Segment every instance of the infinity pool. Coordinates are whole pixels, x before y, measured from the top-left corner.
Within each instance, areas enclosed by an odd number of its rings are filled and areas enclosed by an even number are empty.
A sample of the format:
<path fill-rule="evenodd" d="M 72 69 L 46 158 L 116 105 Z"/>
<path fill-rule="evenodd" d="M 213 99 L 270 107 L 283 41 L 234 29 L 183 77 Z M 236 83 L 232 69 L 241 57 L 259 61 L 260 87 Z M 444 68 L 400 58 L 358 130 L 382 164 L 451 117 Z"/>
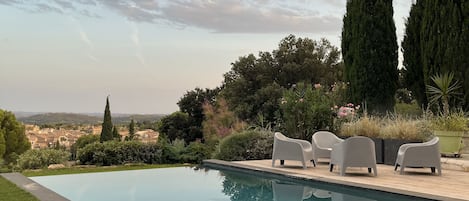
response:
<path fill-rule="evenodd" d="M 187 167 L 179 167 L 175 168 L 169 168 L 123 171 L 116 172 L 94 173 L 52 176 L 30 177 L 34 181 L 73 201 L 203 201 L 284 201 L 317 200 L 362 200 L 366 201 L 377 200 L 387 201 L 396 200 L 426 200 L 423 199 L 381 192 L 321 183 L 298 181 L 291 179 L 272 176 L 257 173 L 249 174 L 236 171 L 220 170 L 204 168 L 198 170 Z"/>

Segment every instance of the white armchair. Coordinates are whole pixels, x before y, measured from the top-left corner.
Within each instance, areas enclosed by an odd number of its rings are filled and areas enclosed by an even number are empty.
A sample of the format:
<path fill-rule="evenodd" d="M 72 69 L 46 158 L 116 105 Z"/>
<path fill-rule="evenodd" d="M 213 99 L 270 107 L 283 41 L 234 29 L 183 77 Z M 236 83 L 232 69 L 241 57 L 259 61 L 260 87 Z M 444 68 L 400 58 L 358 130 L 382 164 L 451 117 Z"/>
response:
<path fill-rule="evenodd" d="M 438 175 L 441 175 L 441 164 L 439 146 L 439 137 L 434 137 L 433 139 L 427 142 L 421 143 L 410 143 L 401 145 L 399 149 L 398 154 L 395 165 L 395 172 L 400 165 L 400 174 L 404 174 L 404 167 L 430 167 L 432 173 L 435 173 L 435 169 L 439 170 L 438 171 Z"/>
<path fill-rule="evenodd" d="M 318 163 L 318 158 L 330 158 L 332 147 L 333 145 L 341 142 L 345 140 L 338 137 L 333 133 L 328 131 L 319 131 L 315 133 L 314 133 L 312 137 L 312 144 L 314 156 L 313 160 Z"/>
<path fill-rule="evenodd" d="M 274 133 L 274 141 L 272 157 L 272 167 L 275 167 L 275 160 L 280 160 L 280 164 L 283 165 L 285 160 L 292 160 L 301 161 L 304 169 L 308 168 L 307 167 L 307 163 L 313 160 L 313 152 L 311 143 L 304 140 L 288 138 L 279 132 Z M 315 162 L 313 161 L 313 165 L 315 166 Z"/>
<path fill-rule="evenodd" d="M 361 136 L 356 136 L 348 138 L 342 142 L 334 145 L 332 149 L 331 155 L 330 168 L 330 172 L 332 172 L 334 164 L 340 166 L 340 174 L 341 176 L 345 175 L 346 169 L 348 167 L 367 167 L 370 174 L 372 169 L 375 177 L 377 176 L 377 172 L 375 148 L 375 144 L 370 138 Z"/>

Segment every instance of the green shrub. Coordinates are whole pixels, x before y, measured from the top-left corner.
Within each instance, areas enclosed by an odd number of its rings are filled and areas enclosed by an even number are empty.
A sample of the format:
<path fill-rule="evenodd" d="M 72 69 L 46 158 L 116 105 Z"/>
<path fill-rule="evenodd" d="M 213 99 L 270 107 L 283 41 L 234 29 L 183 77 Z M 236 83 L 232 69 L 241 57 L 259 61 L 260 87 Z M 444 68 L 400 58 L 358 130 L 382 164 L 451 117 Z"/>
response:
<path fill-rule="evenodd" d="M 40 149 L 42 150 L 32 149 L 34 150 L 29 150 L 19 156 L 18 163 L 18 167 L 21 169 L 37 169 L 46 167 L 50 165 L 51 164 L 59 164 L 64 163 L 69 159 L 70 155 L 70 153 L 62 150 L 48 149 Z"/>
<path fill-rule="evenodd" d="M 181 162 L 190 163 L 196 163 L 200 164 L 203 160 L 208 159 L 210 158 L 215 148 L 209 145 L 198 142 L 192 142 L 187 146 L 181 154 L 180 158 Z"/>
<path fill-rule="evenodd" d="M 271 158 L 272 151 L 273 145 L 273 133 L 269 131 L 259 130 L 247 130 L 242 132 L 233 134 L 226 137 L 222 140 L 218 146 L 218 149 L 213 158 L 229 161 L 240 160 L 249 160 L 264 159 Z"/>
<path fill-rule="evenodd" d="M 405 103 L 396 103 L 395 108 L 396 115 L 397 114 L 401 116 L 416 117 L 422 116 L 423 112 L 423 111 L 418 105 L 415 101 L 409 104 Z"/>
<path fill-rule="evenodd" d="M 144 143 L 136 141 L 126 141 L 122 142 L 112 141 L 106 141 L 108 142 L 100 143 L 98 142 L 87 145 L 83 148 L 78 150 L 77 158 L 81 164 L 106 165 L 117 165 L 129 163 L 138 163 L 157 164 L 163 162 L 163 150 L 159 144 L 153 143 Z"/>

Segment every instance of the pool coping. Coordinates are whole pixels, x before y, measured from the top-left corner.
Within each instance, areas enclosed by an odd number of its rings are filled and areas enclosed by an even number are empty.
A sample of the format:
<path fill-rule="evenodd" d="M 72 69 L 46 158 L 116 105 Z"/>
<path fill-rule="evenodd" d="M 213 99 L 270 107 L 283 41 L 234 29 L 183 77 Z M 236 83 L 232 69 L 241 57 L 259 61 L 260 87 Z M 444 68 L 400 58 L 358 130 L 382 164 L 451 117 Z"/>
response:
<path fill-rule="evenodd" d="M 16 173 L 4 173 L 0 174 L 3 177 L 9 181 L 15 184 L 22 189 L 30 193 L 38 199 L 38 200 L 43 201 L 70 201 L 70 200 L 49 189 L 45 187 L 25 176 L 19 173 L 15 172 Z"/>
<path fill-rule="evenodd" d="M 362 183 L 346 181 L 341 180 L 315 176 L 300 174 L 292 174 L 291 172 L 285 171 L 281 169 L 269 169 L 251 165 L 225 161 L 213 159 L 203 160 L 203 165 L 225 168 L 237 170 L 252 171 L 259 172 L 268 173 L 294 179 L 309 181 L 316 181 L 333 184 L 339 185 L 350 186 L 359 188 L 368 189 L 398 194 L 434 200 L 460 201 L 467 201 L 467 199 L 460 199 L 438 195 L 420 192 L 404 190 L 390 187 L 377 186 L 375 185 Z"/>

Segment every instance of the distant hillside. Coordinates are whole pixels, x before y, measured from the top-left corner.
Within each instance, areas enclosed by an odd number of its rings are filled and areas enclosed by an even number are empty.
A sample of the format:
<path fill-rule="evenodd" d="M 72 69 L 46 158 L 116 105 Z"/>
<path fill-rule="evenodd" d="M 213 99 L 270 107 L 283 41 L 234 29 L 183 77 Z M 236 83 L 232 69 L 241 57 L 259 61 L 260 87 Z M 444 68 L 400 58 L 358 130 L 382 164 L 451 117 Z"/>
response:
<path fill-rule="evenodd" d="M 22 122 L 28 124 L 34 124 L 38 125 L 49 124 L 97 124 L 102 123 L 102 119 L 103 119 L 102 115 L 99 117 L 94 115 L 92 116 L 84 114 L 70 113 L 45 113 L 24 117 L 18 117 L 17 119 Z M 137 122 L 143 122 L 145 121 L 152 122 L 156 121 L 166 115 L 157 114 L 147 115 L 134 115 L 130 114 L 126 115 L 119 114 L 112 118 L 113 124 L 126 124 L 130 123 L 131 119 Z"/>

